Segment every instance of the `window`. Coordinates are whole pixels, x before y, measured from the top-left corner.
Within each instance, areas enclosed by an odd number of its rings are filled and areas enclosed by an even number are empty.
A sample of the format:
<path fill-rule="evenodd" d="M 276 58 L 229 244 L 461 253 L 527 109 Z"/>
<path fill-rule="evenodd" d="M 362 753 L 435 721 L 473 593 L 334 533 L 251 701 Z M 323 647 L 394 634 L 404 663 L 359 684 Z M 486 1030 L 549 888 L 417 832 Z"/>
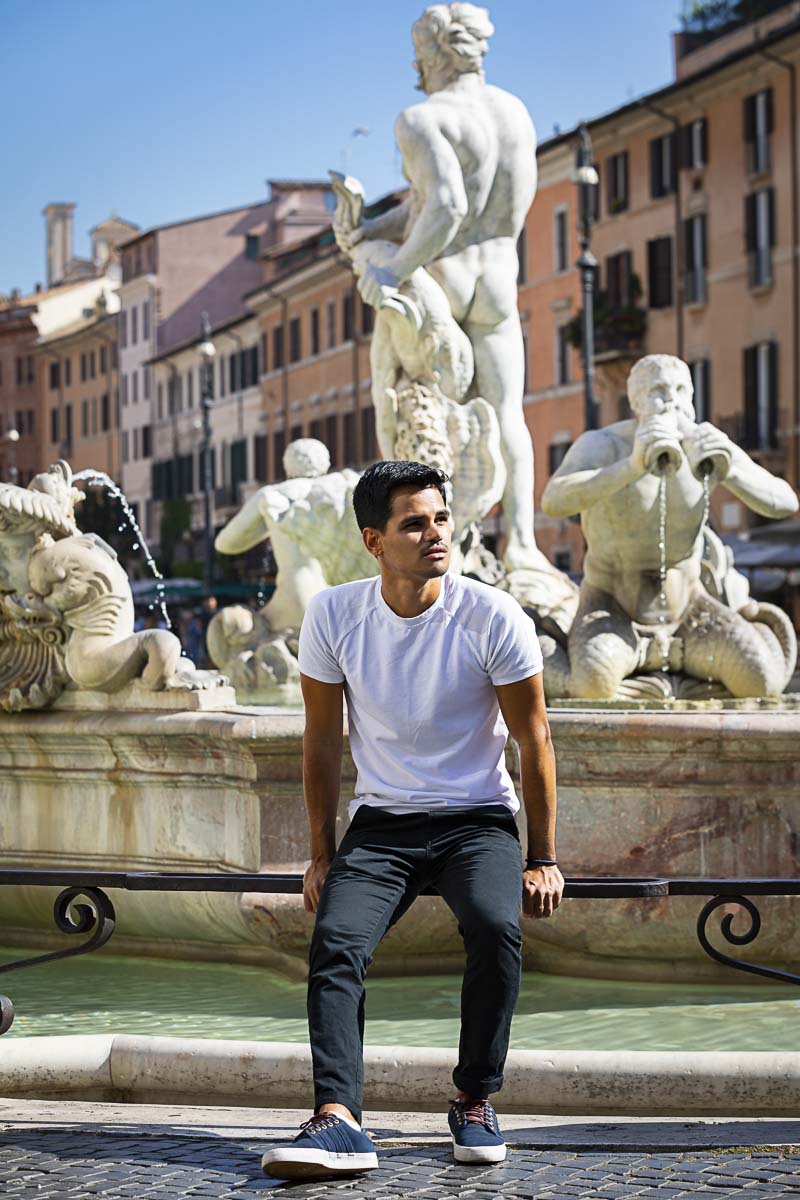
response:
<path fill-rule="evenodd" d="M 64 360 L 64 383 L 66 387 L 71 386 L 71 357 L 67 356 Z"/>
<path fill-rule="evenodd" d="M 282 429 L 274 432 L 272 436 L 273 444 L 273 472 L 275 480 L 279 481 L 285 478 L 285 472 L 283 464 L 283 459 L 286 447 L 286 440 L 285 431 Z"/>
<path fill-rule="evenodd" d="M 145 364 L 143 368 L 143 397 L 146 401 L 150 399 L 150 395 L 151 369 L 149 365 Z"/>
<path fill-rule="evenodd" d="M 675 145 L 676 139 L 673 132 L 651 140 L 650 145 L 650 171 L 651 195 L 653 199 L 664 197 L 675 192 L 677 184 Z"/>
<path fill-rule="evenodd" d="M 355 462 L 355 414 L 352 412 L 343 413 L 343 461 L 345 466 L 352 466 Z"/>
<path fill-rule="evenodd" d="M 81 403 L 81 436 L 85 438 L 89 435 L 89 402 L 87 399 L 83 399 Z"/>
<path fill-rule="evenodd" d="M 343 322 L 343 339 L 346 341 L 352 340 L 355 332 L 354 311 L 354 294 L 352 289 L 348 289 L 344 294 L 342 306 Z"/>
<path fill-rule="evenodd" d="M 241 390 L 241 362 L 239 353 L 235 352 L 229 356 L 229 392 L 232 394 Z"/>
<path fill-rule="evenodd" d="M 102 432 L 108 432 L 110 425 L 110 398 L 107 392 L 102 395 L 100 404 L 101 414 L 101 428 Z"/>
<path fill-rule="evenodd" d="M 27 368 L 27 383 L 31 384 L 34 383 L 35 379 L 34 360 L 32 356 L 28 356 L 26 360 Z"/>
<path fill-rule="evenodd" d="M 139 460 L 139 448 L 140 450 L 139 441 L 140 441 L 139 434 L 139 428 L 135 428 L 133 431 L 133 457 L 134 461 Z"/>
<path fill-rule="evenodd" d="M 261 434 L 255 434 L 253 441 L 254 477 L 256 482 L 265 483 L 267 479 L 267 440 L 265 435 Z"/>
<path fill-rule="evenodd" d="M 192 409 L 194 405 L 194 372 L 191 367 L 187 370 L 186 377 L 186 386 L 187 408 Z"/>
<path fill-rule="evenodd" d="M 773 130 L 773 93 L 770 87 L 745 98 L 743 105 L 744 139 L 746 151 L 746 168 L 750 175 L 767 171 L 770 167 L 770 136 Z"/>
<path fill-rule="evenodd" d="M 748 449 L 776 449 L 778 444 L 777 377 L 778 362 L 777 357 L 778 347 L 776 341 L 760 342 L 744 350 L 744 446 Z"/>
<path fill-rule="evenodd" d="M 89 374 L 92 379 L 96 378 L 96 355 L 94 350 L 89 352 Z"/>
<path fill-rule="evenodd" d="M 141 431 L 142 447 L 142 458 L 150 458 L 152 455 L 152 427 L 148 425 L 143 427 Z M 192 492 L 190 487 L 189 491 Z"/>
<path fill-rule="evenodd" d="M 775 244 L 776 229 L 775 206 L 775 188 L 767 188 L 752 193 L 745 198 L 745 233 L 748 258 L 749 281 L 750 287 L 762 287 L 772 284 L 772 250 Z"/>
<path fill-rule="evenodd" d="M 517 241 L 518 272 L 517 279 L 518 286 L 525 284 L 527 281 L 527 231 L 524 225 Z"/>
<path fill-rule="evenodd" d="M 122 431 L 122 441 L 121 452 L 122 462 L 126 464 L 129 460 L 129 436 L 128 431 Z M 160 498 L 157 487 L 154 487 L 154 498 Z"/>
<path fill-rule="evenodd" d="M 132 403 L 138 404 L 139 398 L 139 372 L 135 368 L 131 375 L 132 385 Z"/>
<path fill-rule="evenodd" d="M 34 434 L 35 418 L 35 414 L 33 409 L 27 409 L 27 434 Z"/>
<path fill-rule="evenodd" d="M 57 361 L 51 361 L 49 365 L 49 386 L 51 390 L 57 390 L 60 385 L 60 363 Z"/>
<path fill-rule="evenodd" d="M 80 358 L 80 376 L 81 382 L 85 382 L 88 377 L 87 353 L 82 352 Z"/>
<path fill-rule="evenodd" d="M 330 414 L 325 419 L 325 429 L 324 440 L 329 452 L 332 467 L 339 467 L 338 422 L 336 414 Z"/>
<path fill-rule="evenodd" d="M 219 392 L 220 398 L 225 397 L 225 360 L 223 355 L 220 355 L 219 362 Z"/>
<path fill-rule="evenodd" d="M 123 407 L 128 405 L 128 376 L 124 374 L 120 378 L 121 392 L 121 400 Z"/>
<path fill-rule="evenodd" d="M 97 434 L 98 430 L 97 415 L 97 398 L 92 396 L 91 407 L 91 432 L 93 436 Z"/>
<path fill-rule="evenodd" d="M 566 456 L 571 444 L 569 437 L 557 435 L 555 439 L 548 447 L 548 465 L 550 475 L 554 474 Z"/>
<path fill-rule="evenodd" d="M 673 305 L 673 265 L 672 238 L 668 236 L 648 241 L 648 282 L 649 304 L 650 308 L 665 308 Z"/>
<path fill-rule="evenodd" d="M 167 416 L 172 416 L 175 411 L 176 400 L 175 377 L 174 373 L 169 376 L 167 383 Z"/>
<path fill-rule="evenodd" d="M 24 417 L 23 410 L 17 410 L 15 414 L 15 428 L 21 435 L 24 431 Z"/>
<path fill-rule="evenodd" d="M 606 290 L 609 309 L 613 311 L 628 307 L 632 302 L 632 251 L 623 251 L 606 258 L 605 266 L 606 276 Z"/>
<path fill-rule="evenodd" d="M 329 349 L 334 347 L 336 343 L 336 319 L 335 302 L 329 299 L 326 306 L 326 334 L 327 348 Z"/>
<path fill-rule="evenodd" d="M 299 423 L 292 426 L 290 430 L 290 442 L 293 442 L 303 437 L 303 425 Z"/>
<path fill-rule="evenodd" d="M 299 361 L 301 357 L 301 326 L 299 317 L 293 317 L 289 323 L 289 356 L 291 364 Z"/>
<path fill-rule="evenodd" d="M 606 162 L 606 206 L 609 217 L 615 216 L 619 212 L 624 212 L 628 205 L 627 182 L 627 150 L 620 150 L 618 154 L 611 155 Z"/>
<path fill-rule="evenodd" d="M 266 334 L 262 334 L 260 339 L 261 369 L 262 373 L 266 373 L 268 369 L 268 346 Z"/>
<path fill-rule="evenodd" d="M 101 346 L 99 354 L 99 368 L 102 375 L 107 372 L 107 346 Z"/>
<path fill-rule="evenodd" d="M 251 261 L 257 261 L 259 253 L 259 236 L 256 234 L 247 234 L 245 237 L 245 258 Z"/>
<path fill-rule="evenodd" d="M 707 122 L 706 118 L 698 118 L 684 126 L 679 130 L 681 157 L 681 166 L 688 169 L 696 170 L 704 168 L 708 163 L 708 145 Z"/>
<path fill-rule="evenodd" d="M 562 550 L 555 550 L 553 554 L 553 562 L 556 569 L 566 573 L 570 572 L 572 568 L 572 552 L 567 548 Z"/>
<path fill-rule="evenodd" d="M 284 367 L 284 346 L 283 329 L 282 325 L 277 325 L 272 332 L 272 357 L 273 369 L 278 369 Z"/>
<path fill-rule="evenodd" d="M 68 403 L 65 407 L 65 442 L 67 448 L 71 448 L 73 435 L 72 408 L 72 404 Z"/>
<path fill-rule="evenodd" d="M 133 306 L 131 310 L 131 345 L 136 345 L 138 341 L 138 306 Z"/>
<path fill-rule="evenodd" d="M 567 337 L 568 325 L 562 325 L 557 328 L 556 335 L 556 381 L 559 386 L 567 385 L 570 381 L 570 347 Z"/>
<path fill-rule="evenodd" d="M 369 463 L 374 461 L 376 457 L 375 412 L 374 405 L 370 401 L 361 411 L 362 437 L 362 462 Z"/>
<path fill-rule="evenodd" d="M 127 340 L 127 330 L 128 326 L 127 315 L 127 310 L 120 310 L 119 319 L 119 344 L 121 348 L 126 348 L 128 343 Z"/>
<path fill-rule="evenodd" d="M 157 420 L 163 420 L 163 384 L 160 380 L 157 384 Z"/>
<path fill-rule="evenodd" d="M 685 296 L 687 304 L 704 304 L 706 300 L 707 236 L 707 219 L 705 214 L 698 214 L 684 221 L 684 244 L 686 264 L 685 287 Z"/>
<path fill-rule="evenodd" d="M 258 346 L 254 345 L 243 351 L 243 386 L 246 388 L 258 385 L 259 377 Z"/>
<path fill-rule="evenodd" d="M 144 300 L 142 308 L 142 336 L 146 341 L 150 336 L 150 315 L 151 309 L 149 300 Z"/>
<path fill-rule="evenodd" d="M 568 210 L 565 206 L 554 211 L 554 270 L 560 273 L 568 270 L 569 266 L 568 233 Z"/>
<path fill-rule="evenodd" d="M 320 332 L 319 309 L 315 307 L 311 309 L 310 319 L 311 339 L 311 355 L 314 356 L 318 355 L 320 351 Z"/>
<path fill-rule="evenodd" d="M 20 358 L 16 358 L 15 362 L 16 376 L 16 381 L 17 385 L 22 385 L 23 381 L 23 360 Z"/>
<path fill-rule="evenodd" d="M 710 387 L 710 362 L 707 358 L 690 362 L 689 366 L 692 378 L 694 395 L 693 400 L 697 423 L 708 422 L 711 418 Z"/>

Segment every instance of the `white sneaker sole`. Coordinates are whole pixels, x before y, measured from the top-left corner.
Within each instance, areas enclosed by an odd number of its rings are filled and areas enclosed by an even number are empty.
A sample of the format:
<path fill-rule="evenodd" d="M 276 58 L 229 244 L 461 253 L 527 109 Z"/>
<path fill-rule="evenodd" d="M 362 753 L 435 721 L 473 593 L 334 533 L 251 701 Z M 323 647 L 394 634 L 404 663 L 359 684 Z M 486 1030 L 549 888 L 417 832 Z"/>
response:
<path fill-rule="evenodd" d="M 451 1135 L 453 1146 L 454 1157 L 457 1162 L 469 1164 L 496 1163 L 505 1160 L 507 1153 L 507 1147 L 505 1143 L 497 1146 L 482 1146 L 471 1147 L 459 1146 Z"/>
<path fill-rule="evenodd" d="M 377 1153 L 338 1153 L 312 1149 L 296 1149 L 286 1147 L 267 1151 L 262 1158 L 262 1168 L 266 1174 L 279 1179 L 300 1179 L 327 1178 L 376 1169 L 378 1165 Z"/>

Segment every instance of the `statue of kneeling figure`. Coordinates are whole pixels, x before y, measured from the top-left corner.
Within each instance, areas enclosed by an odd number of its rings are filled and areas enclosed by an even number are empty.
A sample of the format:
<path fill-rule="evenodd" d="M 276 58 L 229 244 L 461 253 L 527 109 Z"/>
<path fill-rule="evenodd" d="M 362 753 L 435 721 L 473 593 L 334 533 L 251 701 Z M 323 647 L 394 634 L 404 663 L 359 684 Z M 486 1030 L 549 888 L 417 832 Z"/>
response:
<path fill-rule="evenodd" d="M 779 607 L 750 600 L 746 584 L 727 604 L 706 586 L 708 545 L 720 542 L 706 527 L 707 498 L 719 484 L 763 518 L 785 518 L 798 511 L 798 497 L 786 481 L 768 472 L 710 422 L 696 423 L 691 373 L 684 361 L 669 355 L 649 355 L 635 364 L 627 382 L 633 418 L 582 434 L 571 447 L 544 491 L 541 508 L 551 517 L 564 518 L 579 513 L 587 547 L 578 610 L 569 631 L 567 648 L 548 636 L 545 679 L 549 696 L 599 700 L 642 698 L 659 695 L 757 697 L 779 696 L 791 677 L 796 662 L 796 636 L 788 617 Z"/>

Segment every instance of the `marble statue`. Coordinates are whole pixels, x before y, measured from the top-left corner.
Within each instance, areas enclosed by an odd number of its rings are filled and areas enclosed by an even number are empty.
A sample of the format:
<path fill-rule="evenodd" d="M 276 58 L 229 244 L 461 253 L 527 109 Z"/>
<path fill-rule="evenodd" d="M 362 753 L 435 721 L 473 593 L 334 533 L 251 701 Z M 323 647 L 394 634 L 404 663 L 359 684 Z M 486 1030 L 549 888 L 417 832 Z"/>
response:
<path fill-rule="evenodd" d="M 25 487 L 0 483 L 0 708 L 9 711 L 46 707 L 66 688 L 114 693 L 136 680 L 143 691 L 194 690 L 212 686 L 219 678 L 195 670 L 194 665 L 182 655 L 179 640 L 167 630 L 153 629 L 134 634 L 134 606 L 128 579 L 113 550 L 95 534 L 81 534 L 75 523 L 74 506 L 83 494 L 72 486 L 70 466 L 61 460 Z"/>
<path fill-rule="evenodd" d="M 334 228 L 339 245 L 351 258 L 362 298 L 378 312 L 371 348 L 372 383 L 379 448 L 385 458 L 395 457 L 398 387 L 417 382 L 438 384 L 438 392 L 455 405 L 476 396 L 489 404 L 496 417 L 505 478 L 501 497 L 509 536 L 503 561 L 508 576 L 522 570 L 541 605 L 571 589 L 536 547 L 533 530 L 533 456 L 530 436 L 523 415 L 524 349 L 517 303 L 517 243 L 536 190 L 536 136 L 530 117 L 519 99 L 484 81 L 483 61 L 493 29 L 487 10 L 466 2 L 431 5 L 412 28 L 420 88 L 427 98 L 400 113 L 395 130 L 409 187 L 408 199 L 375 219 L 364 219 L 356 188 L 340 198 Z M 457 466 L 454 472 L 454 493 L 458 491 Z"/>
<path fill-rule="evenodd" d="M 635 417 L 580 435 L 547 485 L 541 501 L 544 511 L 557 519 L 579 514 L 587 547 L 578 610 L 565 638 L 552 629 L 543 639 L 546 656 L 545 681 L 549 696 L 601 700 L 662 695 L 756 697 L 779 696 L 791 676 L 796 662 L 796 638 L 789 618 L 777 607 L 750 599 L 744 579 L 731 570 L 720 543 L 707 527 L 708 497 L 720 485 L 762 517 L 785 518 L 798 510 L 798 498 L 789 485 L 760 466 L 710 422 L 696 423 L 691 375 L 687 364 L 670 355 L 649 355 L 635 364 L 628 379 L 628 396 Z"/>
<path fill-rule="evenodd" d="M 376 560 L 365 550 L 352 505 L 352 496 L 359 474 L 348 468 L 330 473 L 330 454 L 323 443 L 310 437 L 290 442 L 283 457 L 286 481 L 261 487 L 216 536 L 215 547 L 219 553 L 234 555 L 243 553 L 268 538 L 277 567 L 276 588 L 268 603 L 256 613 L 242 606 L 232 606 L 217 614 L 210 623 L 207 638 L 210 657 L 241 690 L 256 691 L 299 679 L 292 651 L 309 600 L 323 588 L 376 574 Z"/>

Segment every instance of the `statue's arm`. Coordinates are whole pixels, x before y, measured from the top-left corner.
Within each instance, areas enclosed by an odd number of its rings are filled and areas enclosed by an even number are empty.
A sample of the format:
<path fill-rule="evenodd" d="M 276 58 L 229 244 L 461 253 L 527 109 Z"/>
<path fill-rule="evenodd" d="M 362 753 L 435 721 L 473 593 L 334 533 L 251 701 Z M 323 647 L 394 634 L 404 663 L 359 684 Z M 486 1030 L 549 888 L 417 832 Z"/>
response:
<path fill-rule="evenodd" d="M 616 441 L 603 430 L 584 432 L 572 446 L 545 488 L 541 502 L 543 511 L 551 517 L 564 518 L 584 511 L 597 503 L 607 499 L 642 475 L 633 463 L 631 455 L 620 457 Z"/>
<path fill-rule="evenodd" d="M 752 510 L 766 518 L 783 519 L 798 511 L 798 496 L 785 480 L 774 475 L 752 460 L 744 450 L 732 444 L 731 465 L 722 485 Z"/>
<path fill-rule="evenodd" d="M 422 204 L 405 240 L 392 261 L 392 269 L 401 283 L 407 280 L 416 269 L 436 260 L 452 241 L 468 212 L 468 203 L 461 165 L 451 144 L 441 131 L 432 115 L 421 105 L 401 114 L 396 125 L 397 141 L 403 156 L 404 171 Z"/>
<path fill-rule="evenodd" d="M 372 219 L 365 219 L 358 228 L 360 238 L 367 240 L 381 239 L 393 242 L 399 242 L 403 239 L 410 212 L 410 201 L 408 198 L 391 208 L 386 212 Z"/>

